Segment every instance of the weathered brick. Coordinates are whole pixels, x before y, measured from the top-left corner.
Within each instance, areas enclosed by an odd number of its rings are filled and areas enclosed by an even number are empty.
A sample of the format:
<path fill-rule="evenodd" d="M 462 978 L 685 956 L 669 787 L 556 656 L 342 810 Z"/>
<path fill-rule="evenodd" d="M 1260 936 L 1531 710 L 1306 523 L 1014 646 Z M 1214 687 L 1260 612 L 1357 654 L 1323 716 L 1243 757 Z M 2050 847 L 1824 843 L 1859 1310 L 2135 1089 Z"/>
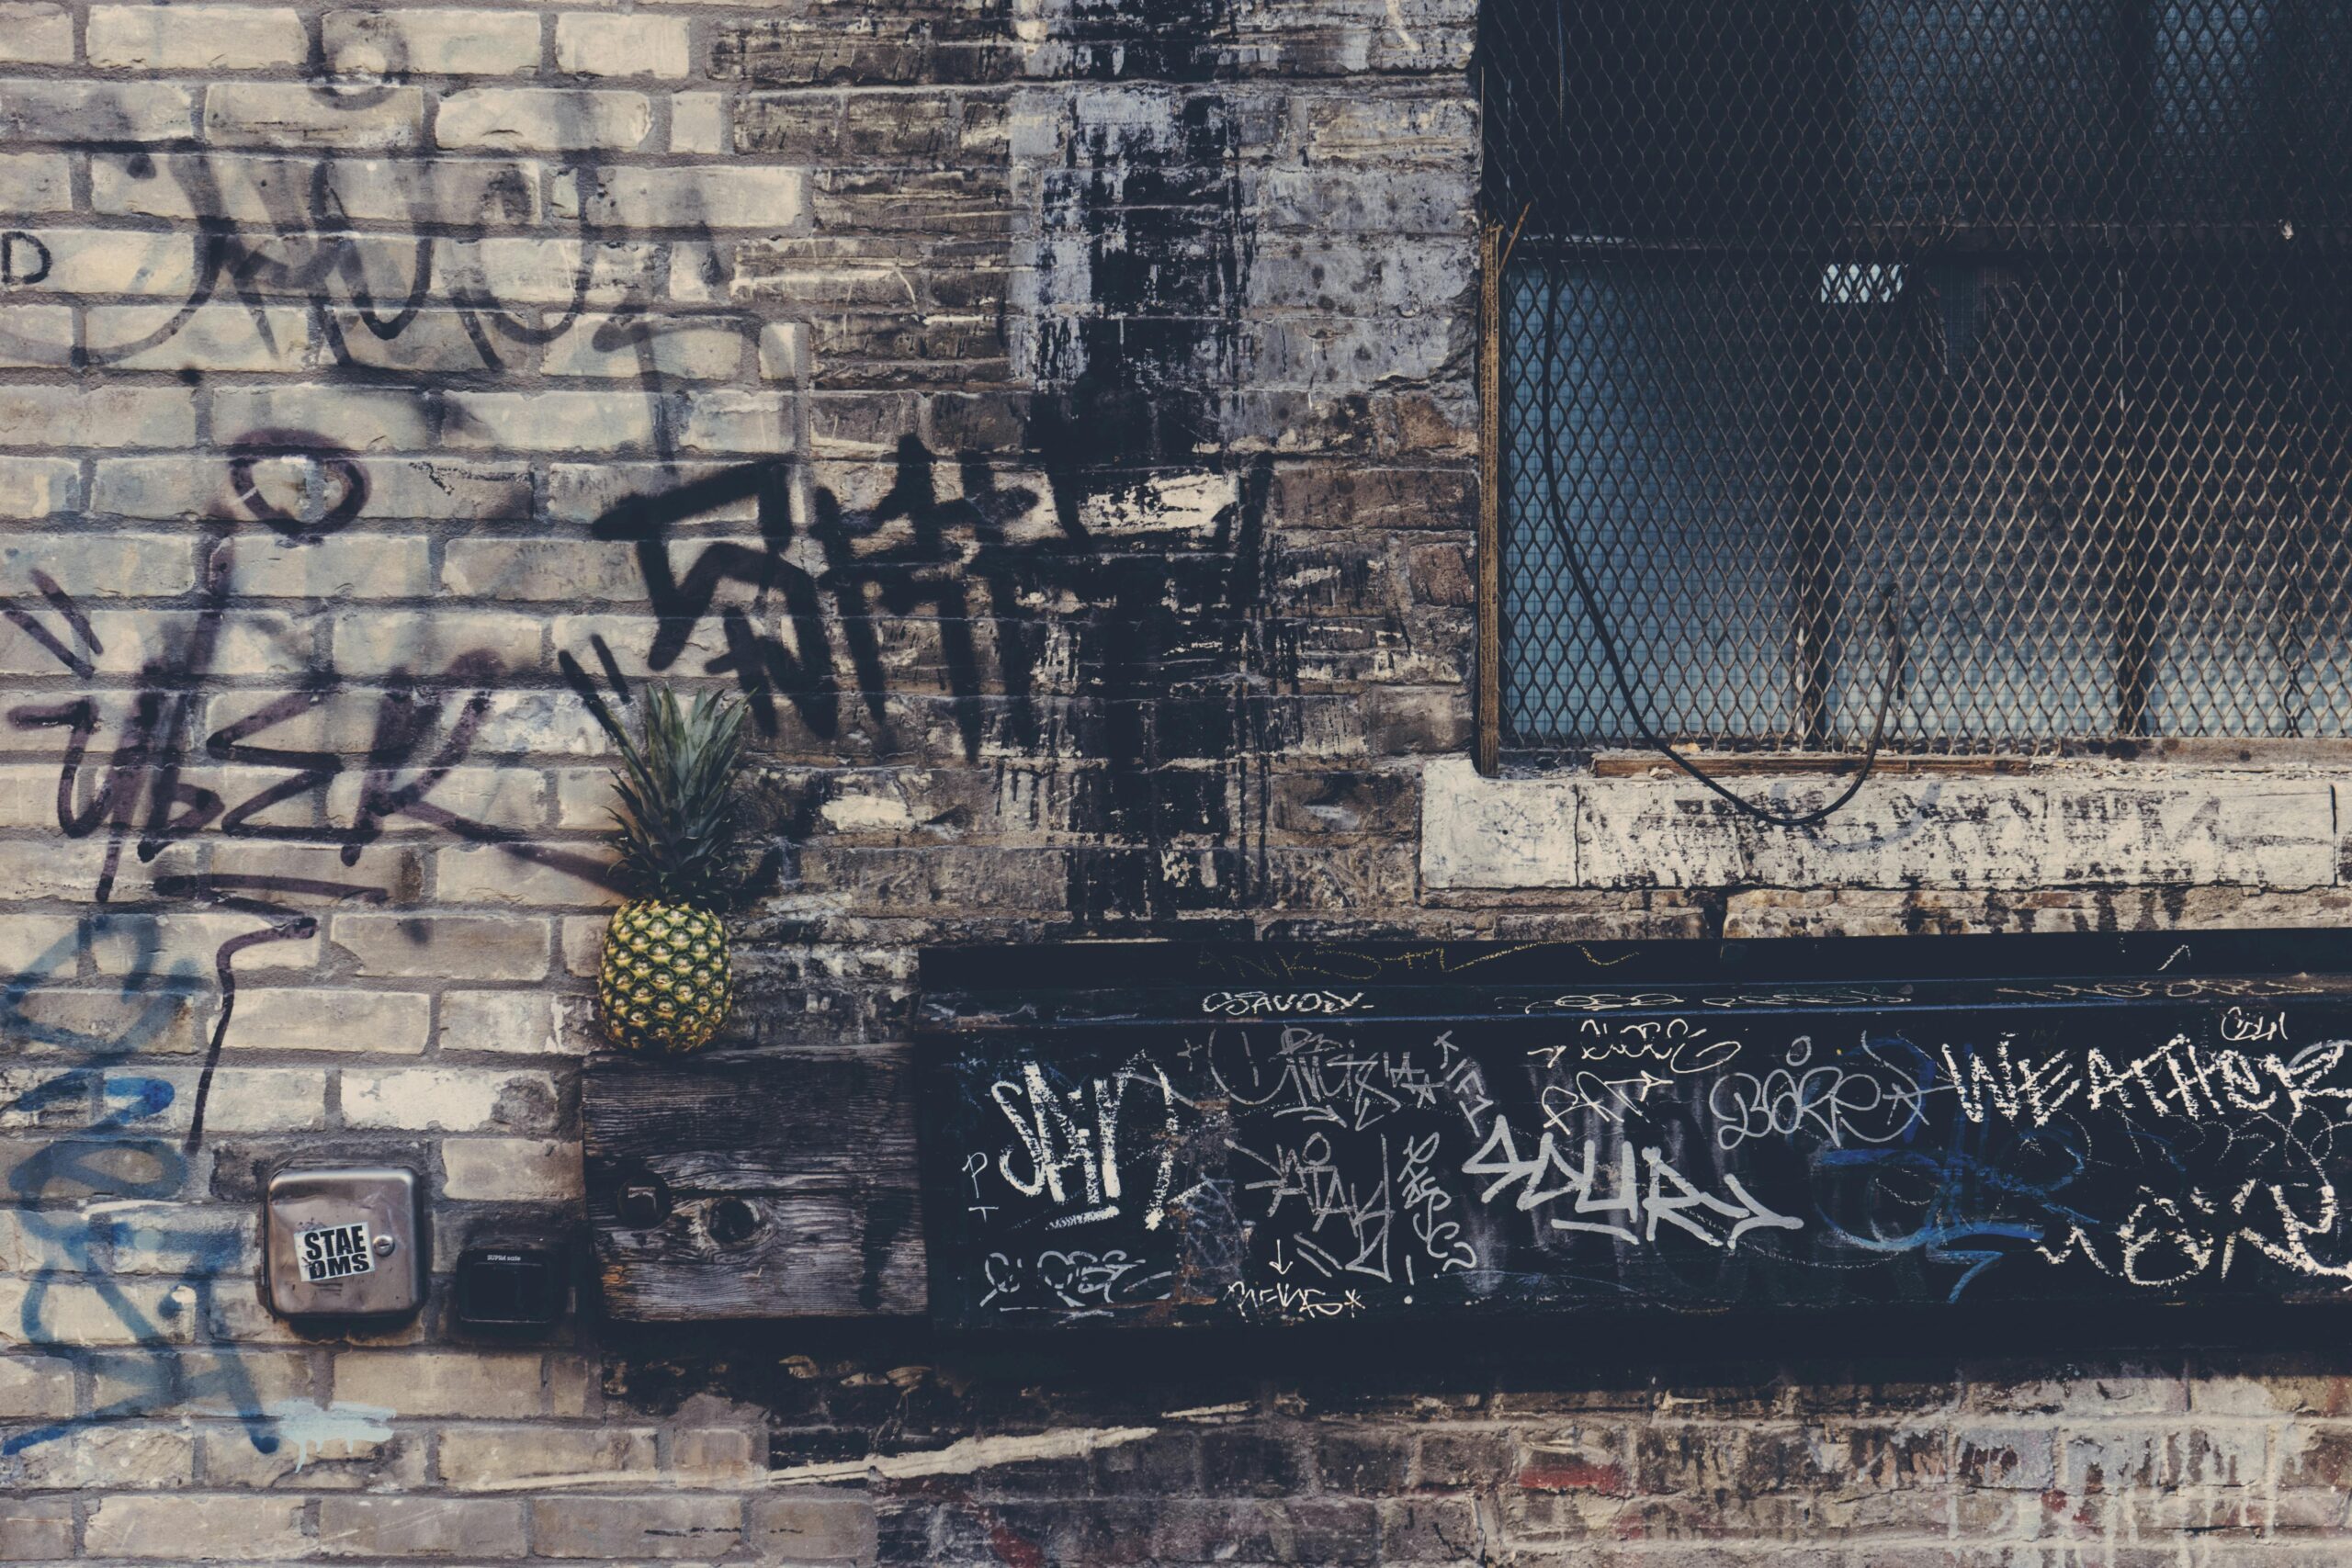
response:
<path fill-rule="evenodd" d="M 0 518 L 35 520 L 73 508 L 80 492 L 79 466 L 68 459 L 31 457 L 0 457 Z"/>
<path fill-rule="evenodd" d="M 16 216 L 69 210 L 72 205 L 70 157 L 63 153 L 0 153 L 0 213 Z"/>
<path fill-rule="evenodd" d="M 734 375 L 743 357 L 744 333 L 734 321 L 705 317 L 624 317 L 589 315 L 544 349 L 541 367 L 547 375 L 633 379 L 651 377 L 693 380 L 726 379 Z"/>
<path fill-rule="evenodd" d="M 238 1050 L 360 1052 L 389 1055 L 415 1055 L 424 1050 L 430 1025 L 431 998 L 422 995 L 367 990 L 241 987 L 226 1045 Z"/>
<path fill-rule="evenodd" d="M 73 581 L 78 590 L 92 597 L 126 593 L 159 597 L 181 594 L 195 584 L 195 555 L 188 539 L 145 534 L 86 533 L 33 538 L 0 534 L 0 581 L 27 581 L 33 570 L 45 570 L 61 581 Z"/>
<path fill-rule="evenodd" d="M 633 151 L 642 146 L 652 128 L 650 102 L 641 94 L 623 92 L 586 92 L 540 88 L 483 89 L 453 94 L 441 102 L 435 119 L 436 143 L 446 148 L 542 151 Z"/>
<path fill-rule="evenodd" d="M 313 362 L 310 312 L 292 307 L 253 308 L 223 302 L 204 305 L 188 313 L 170 305 L 117 305 L 90 307 L 85 315 L 92 359 L 125 369 L 220 371 L 296 371 Z"/>
<path fill-rule="evenodd" d="M 101 5 L 90 8 L 86 43 L 88 62 L 95 66 L 133 70 L 199 72 L 256 70 L 301 64 L 308 53 L 308 39 L 300 15 L 291 8 L 198 4 L 168 6 Z"/>
<path fill-rule="evenodd" d="M 0 305 L 0 368 L 62 367 L 73 364 L 76 341 L 74 311 L 60 306 Z"/>
<path fill-rule="evenodd" d="M 0 1560 L 55 1562 L 74 1556 L 74 1513 L 70 1497 L 12 1497 L 0 1493 Z M 6 17 L 0 15 L 0 26 L 6 26 Z"/>
<path fill-rule="evenodd" d="M 540 16 L 532 12 L 405 6 L 398 9 L 331 11 L 322 20 L 322 47 L 332 71 L 404 77 L 412 75 L 506 75 L 533 71 L 542 56 Z"/>
<path fill-rule="evenodd" d="M 450 445 L 466 448 L 540 451 L 649 451 L 652 446 L 656 426 L 655 409 L 644 395 L 616 391 L 550 391 L 547 392 L 464 392 L 449 394 L 446 439 Z"/>
<path fill-rule="evenodd" d="M 684 396 L 684 417 L 678 435 L 679 446 L 690 452 L 775 455 L 790 452 L 797 446 L 791 423 L 796 402 L 787 394 L 728 390 L 691 391 Z"/>
<path fill-rule="evenodd" d="M 742 1500 L 729 1496 L 642 1495 L 631 1497 L 537 1498 L 531 1503 L 534 1547 L 540 1555 L 560 1558 L 720 1559 L 735 1549 L 742 1538 Z"/>
<path fill-rule="evenodd" d="M 495 847 L 474 845 L 443 848 L 435 853 L 435 889 L 440 901 L 457 905 L 490 904 L 536 908 L 611 905 L 620 900 L 601 872 L 612 863 L 613 852 L 606 845 L 576 843 L 542 846 L 507 844 Z"/>
<path fill-rule="evenodd" d="M 207 141 L 222 146 L 302 147 L 366 151 L 414 146 L 423 137 L 424 101 L 421 89 L 404 86 L 379 88 L 347 94 L 322 93 L 307 85 L 258 83 L 212 85 L 205 91 L 204 134 Z"/>
<path fill-rule="evenodd" d="M 547 1382 L 541 1357 L 536 1353 L 492 1350 L 471 1347 L 444 1349 L 351 1349 L 335 1354 L 333 1371 L 335 1406 L 361 1406 L 401 1413 L 405 1416 L 467 1416 L 511 1420 L 542 1416 L 548 1409 Z"/>
<path fill-rule="evenodd" d="M 159 84 L 48 81 L 0 81 L 0 142 L 168 141 L 187 138 L 193 131 L 195 99 L 187 89 Z"/>
<path fill-rule="evenodd" d="M 655 1434 L 649 1428 L 615 1427 L 582 1430 L 537 1423 L 526 1426 L 466 1427 L 449 1428 L 439 1439 L 439 1468 L 444 1483 L 458 1489 L 492 1488 L 545 1478 L 652 1473 L 656 1467 Z"/>
<path fill-rule="evenodd" d="M 351 956 L 364 975 L 467 980 L 532 980 L 546 975 L 552 932 L 545 920 L 486 915 L 419 915 L 339 913 L 333 919 L 332 938 L 336 948 Z"/>
<path fill-rule="evenodd" d="M 574 600 L 641 601 L 646 596 L 642 574 L 632 550 L 578 539 L 552 540 L 465 539 L 451 541 L 445 553 L 441 578 L 446 590 L 461 596 L 505 601 L 559 602 Z"/>
<path fill-rule="evenodd" d="M 318 602 L 344 598 L 408 598 L 428 593 L 431 584 L 427 541 L 422 537 L 339 536 L 311 542 L 291 542 L 273 535 L 254 535 L 238 539 L 229 554 L 228 592 L 239 598 L 287 598 Z"/>
<path fill-rule="evenodd" d="M 586 219 L 608 229 L 758 229 L 775 232 L 799 224 L 806 209 L 805 179 L 799 170 L 719 165 L 652 169 L 623 168 L 568 172 L 557 177 L 551 192 L 551 209 L 558 217 Z"/>
<path fill-rule="evenodd" d="M 196 1444 L 193 1434 L 162 1427 L 117 1424 L 82 1429 L 22 1450 L 22 1484 L 36 1488 L 55 1487 L 137 1491 L 180 1488 L 188 1485 L 194 1476 Z"/>
<path fill-rule="evenodd" d="M 0 445 L 14 446 L 183 446 L 195 439 L 195 395 L 185 389 L 147 386 L 103 386 L 87 389 L 60 386 L 0 386 Z"/>
<path fill-rule="evenodd" d="M 228 942 L 270 930 L 273 922 L 251 915 L 188 913 L 144 915 L 112 912 L 92 919 L 89 949 L 99 974 L 113 975 L 171 971 L 185 965 L 190 974 L 209 975 Z M 310 969 L 318 964 L 320 938 L 288 931 L 266 942 L 235 947 L 225 953 L 236 973 Z"/>
<path fill-rule="evenodd" d="M 341 1089 L 344 1120 L 348 1126 L 458 1132 L 506 1131 L 524 1133 L 552 1131 L 558 1111 L 554 1080 L 545 1073 L 463 1068 L 365 1069 L 352 1066 L 342 1073 Z"/>
<path fill-rule="evenodd" d="M 302 1501 L 235 1495 L 150 1496 L 117 1495 L 94 1502 L 85 1526 L 85 1548 L 92 1555 L 119 1558 L 245 1561 L 280 1561 L 309 1555 L 315 1544 L 303 1529 L 305 1506 Z"/>
<path fill-rule="evenodd" d="M 355 451 L 429 448 L 433 444 L 431 400 L 413 390 L 297 385 L 217 388 L 211 400 L 215 440 L 235 441 L 270 431 L 299 430 L 318 441 Z"/>
<path fill-rule="evenodd" d="M 490 1051 L 503 1053 L 582 1055 L 592 1043 L 582 1016 L 583 998 L 559 998 L 530 989 L 526 991 L 448 991 L 441 998 L 437 1042 L 441 1051 Z"/>
<path fill-rule="evenodd" d="M 874 1501 L 865 1496 L 805 1495 L 757 1497 L 751 1506 L 747 1542 L 767 1561 L 786 1562 L 871 1560 L 877 1548 L 876 1515 Z"/>
<path fill-rule="evenodd" d="M 329 1496 L 320 1506 L 318 1550 L 331 1555 L 518 1558 L 526 1552 L 524 1506 L 520 1501 L 435 1497 Z"/>
<path fill-rule="evenodd" d="M 688 24 L 683 18 L 570 12 L 556 17 L 555 42 L 556 68 L 562 73 L 604 77 L 648 76 L 675 79 L 688 75 L 693 64 Z"/>
<path fill-rule="evenodd" d="M 440 671 L 468 660 L 481 668 L 511 671 L 535 668 L 539 664 L 544 626 L 533 617 L 507 612 L 477 610 L 409 611 L 374 610 L 338 616 L 334 624 L 336 666 L 346 675 L 382 674 L 397 670 Z"/>
<path fill-rule="evenodd" d="M 544 1139 L 450 1138 L 441 1145 L 445 1178 L 441 1189 L 447 1198 L 499 1201 L 579 1201 L 583 1192 L 582 1145 Z"/>
<path fill-rule="evenodd" d="M 0 6 L 0 64 L 71 64 L 74 59 L 74 17 L 67 6 L 40 0 L 11 0 Z"/>
<path fill-rule="evenodd" d="M 714 93 L 677 93 L 671 97 L 671 152 L 682 154 L 717 155 L 731 151 L 728 101 L 724 95 Z"/>
<path fill-rule="evenodd" d="M 27 1355 L 0 1357 L 0 1418 L 57 1419 L 71 1415 L 74 1406 L 74 1363 L 64 1356 Z"/>

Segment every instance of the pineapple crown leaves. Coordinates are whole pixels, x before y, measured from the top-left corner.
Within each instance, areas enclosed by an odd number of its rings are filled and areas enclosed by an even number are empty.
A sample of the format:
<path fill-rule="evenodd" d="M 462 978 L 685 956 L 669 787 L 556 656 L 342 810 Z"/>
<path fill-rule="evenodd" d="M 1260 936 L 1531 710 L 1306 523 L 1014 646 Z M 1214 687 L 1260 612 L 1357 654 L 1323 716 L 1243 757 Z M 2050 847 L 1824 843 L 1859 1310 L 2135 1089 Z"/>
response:
<path fill-rule="evenodd" d="M 612 840 L 620 854 L 616 879 L 633 896 L 715 907 L 730 898 L 743 881 L 738 861 L 740 832 L 735 775 L 741 756 L 743 706 L 713 693 L 702 693 L 687 707 L 665 686 L 647 693 L 639 735 L 633 737 L 597 705 L 593 710 L 619 750 L 620 762 L 613 771 L 616 795 Z"/>

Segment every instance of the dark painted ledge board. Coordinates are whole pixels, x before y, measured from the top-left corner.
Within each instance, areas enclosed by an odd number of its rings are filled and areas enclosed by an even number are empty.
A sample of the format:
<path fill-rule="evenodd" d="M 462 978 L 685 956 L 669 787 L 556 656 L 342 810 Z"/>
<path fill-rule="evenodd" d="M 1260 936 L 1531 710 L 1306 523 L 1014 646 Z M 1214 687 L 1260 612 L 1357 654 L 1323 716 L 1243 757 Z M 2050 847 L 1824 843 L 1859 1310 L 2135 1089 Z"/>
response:
<path fill-rule="evenodd" d="M 1306 1323 L 1580 1311 L 1727 1312 L 2075 1303 L 2341 1302 L 2352 1289 L 2352 1219 L 2342 1207 L 2352 1148 L 2352 932 L 2300 931 L 1789 942 L 1201 947 L 1098 944 L 926 954 L 919 1095 L 933 1317 L 954 1328 Z"/>
<path fill-rule="evenodd" d="M 607 1314 L 629 1322 L 923 1314 L 926 1282 L 919 1208 L 910 1052 L 903 1046 L 782 1050 L 753 1055 L 668 1060 L 594 1059 L 584 1072 L 582 1096 L 587 1202 Z"/>

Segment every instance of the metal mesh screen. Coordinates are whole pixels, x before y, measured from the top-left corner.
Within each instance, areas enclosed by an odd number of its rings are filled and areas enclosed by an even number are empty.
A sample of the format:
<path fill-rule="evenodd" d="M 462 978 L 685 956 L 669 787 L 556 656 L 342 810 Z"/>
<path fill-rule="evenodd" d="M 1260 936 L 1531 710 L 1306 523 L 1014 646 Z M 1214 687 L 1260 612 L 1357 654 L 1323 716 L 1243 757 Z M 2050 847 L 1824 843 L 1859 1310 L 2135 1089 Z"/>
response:
<path fill-rule="evenodd" d="M 1521 756 L 1660 739 L 1764 748 L 1858 750 L 1887 689 L 1886 745 L 1912 750 L 2004 750 L 2142 736 L 2338 736 L 2352 728 L 2352 543 L 2346 540 L 2347 239 L 2352 228 L 2352 5 L 2332 0 L 1481 0 L 1486 211 L 1509 238 L 1498 283 L 1502 745 Z"/>

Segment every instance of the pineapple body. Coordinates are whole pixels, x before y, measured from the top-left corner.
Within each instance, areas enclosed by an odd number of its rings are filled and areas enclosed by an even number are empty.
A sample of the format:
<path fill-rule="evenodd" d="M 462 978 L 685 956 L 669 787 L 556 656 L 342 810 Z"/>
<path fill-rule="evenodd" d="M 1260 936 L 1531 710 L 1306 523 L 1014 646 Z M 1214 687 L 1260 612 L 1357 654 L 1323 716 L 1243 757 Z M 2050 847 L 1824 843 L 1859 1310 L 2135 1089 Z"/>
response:
<path fill-rule="evenodd" d="M 728 939 L 719 915 L 694 904 L 645 897 L 621 905 L 608 925 L 599 966 L 598 1011 L 603 1030 L 616 1046 L 644 1052 L 686 1053 L 706 1045 L 726 1020 L 731 1000 L 731 972 Z"/>

